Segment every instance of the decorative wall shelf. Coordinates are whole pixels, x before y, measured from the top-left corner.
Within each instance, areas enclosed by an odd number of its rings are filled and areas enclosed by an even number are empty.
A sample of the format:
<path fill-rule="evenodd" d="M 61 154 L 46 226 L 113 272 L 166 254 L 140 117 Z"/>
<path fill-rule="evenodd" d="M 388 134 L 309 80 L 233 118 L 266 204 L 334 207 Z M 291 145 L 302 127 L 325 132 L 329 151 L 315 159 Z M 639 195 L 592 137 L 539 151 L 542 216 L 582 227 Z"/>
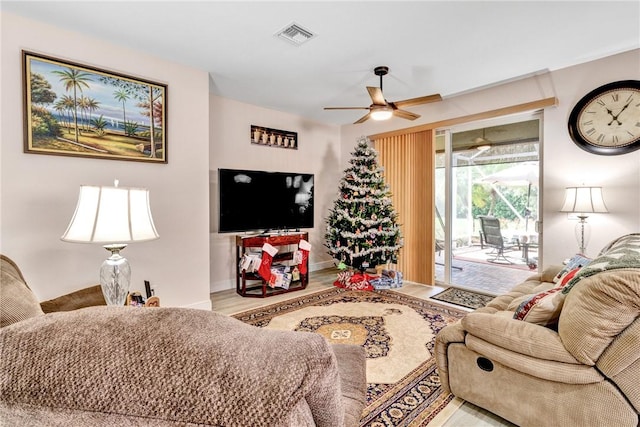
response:
<path fill-rule="evenodd" d="M 275 129 L 259 126 L 251 125 L 250 134 L 250 139 L 252 144 L 289 149 L 298 149 L 298 136 L 297 132 Z"/>

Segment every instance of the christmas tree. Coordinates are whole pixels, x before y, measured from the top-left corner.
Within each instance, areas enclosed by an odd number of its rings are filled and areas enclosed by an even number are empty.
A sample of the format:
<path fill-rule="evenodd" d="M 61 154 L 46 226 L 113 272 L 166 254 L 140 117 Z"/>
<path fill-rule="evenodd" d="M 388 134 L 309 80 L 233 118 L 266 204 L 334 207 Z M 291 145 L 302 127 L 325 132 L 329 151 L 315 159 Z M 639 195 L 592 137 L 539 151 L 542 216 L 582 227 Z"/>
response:
<path fill-rule="evenodd" d="M 371 146 L 368 138 L 362 136 L 358 141 L 350 163 L 350 167 L 346 169 L 339 185 L 339 195 L 327 219 L 326 246 L 330 255 L 336 260 L 362 272 L 367 268 L 390 262 L 397 263 L 397 254 L 402 245 L 400 230 L 397 224 L 397 215 L 393 207 L 389 190 L 383 179 L 383 169 L 379 166 L 377 158 L 378 152 Z"/>

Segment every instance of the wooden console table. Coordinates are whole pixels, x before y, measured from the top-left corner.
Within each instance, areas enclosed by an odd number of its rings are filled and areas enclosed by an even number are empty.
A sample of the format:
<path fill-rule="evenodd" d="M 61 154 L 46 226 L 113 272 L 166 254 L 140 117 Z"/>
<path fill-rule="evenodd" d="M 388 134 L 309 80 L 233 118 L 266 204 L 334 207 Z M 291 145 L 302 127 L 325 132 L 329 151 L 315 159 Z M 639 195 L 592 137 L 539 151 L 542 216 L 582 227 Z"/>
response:
<path fill-rule="evenodd" d="M 308 241 L 308 232 L 297 232 L 288 234 L 249 236 L 236 236 L 236 270 L 237 268 L 236 287 L 237 293 L 244 297 L 253 297 L 262 298 L 295 291 L 305 289 L 308 283 L 309 274 L 300 274 L 300 280 L 292 281 L 288 289 L 280 288 L 272 288 L 268 286 L 267 281 L 263 280 L 257 272 L 250 273 L 241 269 L 240 262 L 249 248 L 261 248 L 266 242 L 279 249 L 273 258 L 273 264 L 283 264 L 293 260 L 294 251 L 298 248 L 299 242 L 304 239 Z M 295 249 L 287 249 L 291 245 L 295 245 Z M 308 270 L 308 258 L 305 262 Z M 291 265 L 292 269 L 296 265 Z"/>

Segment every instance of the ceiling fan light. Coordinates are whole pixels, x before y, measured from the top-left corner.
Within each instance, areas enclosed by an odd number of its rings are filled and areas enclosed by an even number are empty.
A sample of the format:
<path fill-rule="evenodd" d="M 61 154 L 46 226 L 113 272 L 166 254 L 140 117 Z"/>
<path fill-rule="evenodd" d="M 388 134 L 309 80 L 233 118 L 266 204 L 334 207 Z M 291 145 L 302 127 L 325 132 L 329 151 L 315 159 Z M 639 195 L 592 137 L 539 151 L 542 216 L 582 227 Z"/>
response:
<path fill-rule="evenodd" d="M 372 119 L 378 121 L 387 120 L 392 117 L 393 113 L 393 109 L 388 106 L 376 106 L 371 108 L 370 116 Z"/>

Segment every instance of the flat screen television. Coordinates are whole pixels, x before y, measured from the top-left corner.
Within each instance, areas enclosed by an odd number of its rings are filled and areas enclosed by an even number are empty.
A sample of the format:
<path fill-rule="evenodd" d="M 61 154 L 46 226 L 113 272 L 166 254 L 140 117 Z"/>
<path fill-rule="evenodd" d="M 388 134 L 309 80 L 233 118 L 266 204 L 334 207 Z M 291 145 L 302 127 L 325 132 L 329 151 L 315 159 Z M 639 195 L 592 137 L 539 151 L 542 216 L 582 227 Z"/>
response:
<path fill-rule="evenodd" d="M 218 169 L 219 183 L 219 233 L 230 232 L 255 231 L 263 232 L 274 230 L 313 228 L 314 224 L 314 174 L 287 172 L 271 172 L 250 170 Z"/>

